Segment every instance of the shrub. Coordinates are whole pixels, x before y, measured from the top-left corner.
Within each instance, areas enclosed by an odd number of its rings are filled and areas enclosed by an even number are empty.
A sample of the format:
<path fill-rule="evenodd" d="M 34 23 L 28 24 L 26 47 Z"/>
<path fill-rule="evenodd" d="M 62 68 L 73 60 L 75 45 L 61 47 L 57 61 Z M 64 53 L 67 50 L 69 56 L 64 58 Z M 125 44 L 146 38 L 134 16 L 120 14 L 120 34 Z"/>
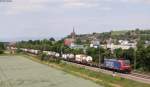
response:
<path fill-rule="evenodd" d="M 0 50 L 0 54 L 3 54 L 5 52 L 2 50 Z"/>

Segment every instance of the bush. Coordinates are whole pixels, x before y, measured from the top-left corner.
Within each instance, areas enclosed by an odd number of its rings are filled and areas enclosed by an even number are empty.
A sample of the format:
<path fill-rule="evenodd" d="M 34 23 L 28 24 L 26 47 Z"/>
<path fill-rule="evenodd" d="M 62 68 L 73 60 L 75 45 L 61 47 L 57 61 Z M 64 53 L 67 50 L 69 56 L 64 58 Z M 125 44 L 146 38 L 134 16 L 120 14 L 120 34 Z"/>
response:
<path fill-rule="evenodd" d="M 5 52 L 2 50 L 0 50 L 0 54 L 3 54 Z"/>
<path fill-rule="evenodd" d="M 43 53 L 40 55 L 40 60 L 42 61 L 47 60 L 47 55 Z"/>
<path fill-rule="evenodd" d="M 16 53 L 21 53 L 23 51 L 19 49 L 18 50 L 17 48 Z"/>

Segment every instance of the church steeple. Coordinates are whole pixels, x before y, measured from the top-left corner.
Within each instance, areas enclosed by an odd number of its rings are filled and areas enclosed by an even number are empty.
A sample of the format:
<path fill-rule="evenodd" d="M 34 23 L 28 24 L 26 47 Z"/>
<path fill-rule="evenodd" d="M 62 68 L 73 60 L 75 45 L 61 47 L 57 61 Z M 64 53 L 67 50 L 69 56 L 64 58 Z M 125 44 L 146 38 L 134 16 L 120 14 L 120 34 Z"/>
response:
<path fill-rule="evenodd" d="M 76 36 L 75 29 L 73 26 L 73 33 L 72 31 L 71 36 L 74 40 Z"/>
<path fill-rule="evenodd" d="M 73 26 L 73 33 L 75 33 L 75 30 Z"/>

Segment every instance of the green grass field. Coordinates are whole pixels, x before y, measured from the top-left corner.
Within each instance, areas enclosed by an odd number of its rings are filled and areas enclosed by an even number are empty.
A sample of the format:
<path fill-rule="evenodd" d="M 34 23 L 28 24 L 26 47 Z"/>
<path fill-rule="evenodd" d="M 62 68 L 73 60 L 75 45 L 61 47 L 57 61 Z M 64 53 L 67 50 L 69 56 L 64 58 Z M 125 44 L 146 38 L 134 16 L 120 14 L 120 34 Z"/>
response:
<path fill-rule="evenodd" d="M 110 34 L 115 35 L 123 35 L 129 31 L 112 31 L 112 33 Z"/>
<path fill-rule="evenodd" d="M 89 80 L 84 79 L 77 76 L 75 76 L 61 70 L 47 66 L 48 65 L 41 64 L 37 62 L 31 60 L 26 57 L 20 56 L 0 56 L 0 87 L 101 87 L 101 86 Z"/>

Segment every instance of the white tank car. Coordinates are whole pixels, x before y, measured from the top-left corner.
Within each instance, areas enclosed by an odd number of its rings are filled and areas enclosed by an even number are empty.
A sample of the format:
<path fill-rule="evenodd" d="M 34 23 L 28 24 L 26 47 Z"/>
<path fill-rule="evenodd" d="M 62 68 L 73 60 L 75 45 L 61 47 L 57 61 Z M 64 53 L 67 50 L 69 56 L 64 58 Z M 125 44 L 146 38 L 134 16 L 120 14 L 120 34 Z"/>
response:
<path fill-rule="evenodd" d="M 34 55 L 35 51 L 33 48 L 31 51 Z"/>
<path fill-rule="evenodd" d="M 69 58 L 69 55 L 71 54 L 66 54 L 67 58 Z"/>
<path fill-rule="evenodd" d="M 91 56 L 87 56 L 82 54 L 78 55 L 76 55 L 75 60 L 75 61 L 84 63 L 88 63 L 92 62 L 93 58 Z"/>
<path fill-rule="evenodd" d="M 69 59 L 74 59 L 75 58 L 74 54 L 69 54 L 69 58 L 68 56 Z"/>
<path fill-rule="evenodd" d="M 87 56 L 86 59 L 87 62 L 92 62 L 93 60 L 94 59 L 90 56 Z"/>
<path fill-rule="evenodd" d="M 16 50 L 19 49 L 15 47 L 11 47 L 12 50 Z"/>
<path fill-rule="evenodd" d="M 36 55 L 39 54 L 39 50 L 35 50 L 34 52 Z"/>
<path fill-rule="evenodd" d="M 29 51 L 27 50 L 29 49 L 24 49 L 25 52 Z"/>
<path fill-rule="evenodd" d="M 67 55 L 65 54 L 63 54 L 62 57 L 63 59 L 67 59 Z"/>
<path fill-rule="evenodd" d="M 27 52 L 30 52 L 30 49 L 27 49 Z"/>
<path fill-rule="evenodd" d="M 75 61 L 80 62 L 82 62 L 84 57 L 86 56 L 81 54 L 80 55 L 76 55 L 75 60 Z"/>
<path fill-rule="evenodd" d="M 29 48 L 28 50 L 29 54 L 31 51 Z"/>
<path fill-rule="evenodd" d="M 52 52 L 50 51 L 48 51 L 48 56 L 52 56 Z"/>
<path fill-rule="evenodd" d="M 30 53 L 34 53 L 34 50 L 32 49 L 31 48 Z"/>
<path fill-rule="evenodd" d="M 55 56 L 56 52 L 52 52 L 52 56 Z"/>
<path fill-rule="evenodd" d="M 88 61 L 86 61 L 87 57 L 87 56 L 84 55 L 82 59 L 82 63 L 83 61 L 84 63 Z"/>
<path fill-rule="evenodd" d="M 58 57 L 56 58 L 60 57 L 60 54 L 58 53 L 56 53 L 55 56 L 56 57 Z"/>

